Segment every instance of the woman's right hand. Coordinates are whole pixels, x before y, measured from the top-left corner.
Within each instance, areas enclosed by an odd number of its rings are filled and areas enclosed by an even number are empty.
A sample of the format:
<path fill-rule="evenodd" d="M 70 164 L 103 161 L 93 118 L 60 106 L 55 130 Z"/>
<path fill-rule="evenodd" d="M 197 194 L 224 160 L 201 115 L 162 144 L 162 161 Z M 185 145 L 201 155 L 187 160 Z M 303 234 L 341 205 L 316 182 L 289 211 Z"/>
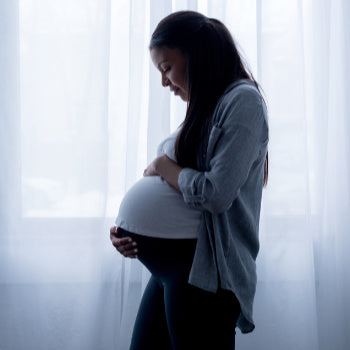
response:
<path fill-rule="evenodd" d="M 130 238 L 132 237 L 125 237 L 121 238 L 119 235 L 120 229 L 120 227 L 116 226 L 112 226 L 110 229 L 110 239 L 112 243 L 112 244 L 120 254 L 121 254 L 125 257 L 132 258 L 137 258 L 138 254 L 137 243 Z"/>

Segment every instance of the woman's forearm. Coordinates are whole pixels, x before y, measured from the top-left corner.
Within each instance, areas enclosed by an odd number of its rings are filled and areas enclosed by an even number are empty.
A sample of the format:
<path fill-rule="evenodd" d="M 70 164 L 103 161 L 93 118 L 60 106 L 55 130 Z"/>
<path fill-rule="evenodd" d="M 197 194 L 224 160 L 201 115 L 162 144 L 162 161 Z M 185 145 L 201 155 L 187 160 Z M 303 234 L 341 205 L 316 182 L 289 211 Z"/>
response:
<path fill-rule="evenodd" d="M 179 189 L 178 181 L 179 175 L 183 168 L 176 163 L 165 155 L 158 157 L 155 167 L 157 172 L 163 179 L 180 192 L 181 192 L 180 187 Z"/>

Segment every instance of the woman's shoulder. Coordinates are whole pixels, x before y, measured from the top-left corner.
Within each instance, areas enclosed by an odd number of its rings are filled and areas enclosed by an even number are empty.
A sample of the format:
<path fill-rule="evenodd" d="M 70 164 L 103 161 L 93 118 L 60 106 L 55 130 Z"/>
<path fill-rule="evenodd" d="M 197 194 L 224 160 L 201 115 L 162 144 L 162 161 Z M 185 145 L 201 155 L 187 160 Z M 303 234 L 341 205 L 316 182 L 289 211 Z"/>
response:
<path fill-rule="evenodd" d="M 220 127 L 228 128 L 232 128 L 236 125 L 244 126 L 255 132 L 259 133 L 263 130 L 266 134 L 268 121 L 266 108 L 264 100 L 258 89 L 253 81 L 248 79 L 243 79 L 233 83 L 228 86 L 219 101 L 216 109 L 214 113 L 214 124 Z"/>
<path fill-rule="evenodd" d="M 233 102 L 262 104 L 263 100 L 262 96 L 255 83 L 255 82 L 249 79 L 241 79 L 234 82 L 229 85 L 225 90 L 219 102 L 222 104 L 233 103 Z"/>

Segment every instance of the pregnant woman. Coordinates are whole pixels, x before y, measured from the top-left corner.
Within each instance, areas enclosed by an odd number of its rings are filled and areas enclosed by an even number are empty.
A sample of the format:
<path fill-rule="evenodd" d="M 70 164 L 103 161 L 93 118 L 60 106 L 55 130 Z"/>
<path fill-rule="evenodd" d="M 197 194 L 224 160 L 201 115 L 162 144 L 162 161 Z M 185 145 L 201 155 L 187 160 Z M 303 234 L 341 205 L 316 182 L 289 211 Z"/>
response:
<path fill-rule="evenodd" d="M 169 15 L 159 23 L 151 38 L 150 51 L 152 61 L 161 74 L 162 84 L 187 102 L 186 116 L 178 131 L 162 142 L 158 149 L 157 158 L 144 170 L 144 177 L 131 188 L 122 201 L 116 223 L 110 230 L 111 241 L 118 251 L 126 257 L 139 259 L 152 274 L 143 296 L 134 327 L 130 349 L 174 349 L 178 350 L 195 349 L 235 349 L 235 326 L 244 333 L 251 332 L 254 328 L 252 313 L 257 280 L 255 262 L 259 248 L 258 234 L 262 189 L 267 180 L 268 160 L 267 156 L 268 126 L 265 104 L 256 81 L 245 67 L 229 32 L 221 22 L 192 11 L 181 11 Z"/>

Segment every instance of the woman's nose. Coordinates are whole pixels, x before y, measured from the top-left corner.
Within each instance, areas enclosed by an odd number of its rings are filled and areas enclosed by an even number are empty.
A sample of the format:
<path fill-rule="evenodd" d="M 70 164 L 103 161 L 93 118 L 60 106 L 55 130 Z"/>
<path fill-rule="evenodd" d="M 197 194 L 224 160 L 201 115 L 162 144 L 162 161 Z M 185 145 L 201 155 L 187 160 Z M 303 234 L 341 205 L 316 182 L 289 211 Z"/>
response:
<path fill-rule="evenodd" d="M 163 74 L 162 75 L 162 86 L 165 87 L 169 85 L 169 81 L 167 77 Z"/>

